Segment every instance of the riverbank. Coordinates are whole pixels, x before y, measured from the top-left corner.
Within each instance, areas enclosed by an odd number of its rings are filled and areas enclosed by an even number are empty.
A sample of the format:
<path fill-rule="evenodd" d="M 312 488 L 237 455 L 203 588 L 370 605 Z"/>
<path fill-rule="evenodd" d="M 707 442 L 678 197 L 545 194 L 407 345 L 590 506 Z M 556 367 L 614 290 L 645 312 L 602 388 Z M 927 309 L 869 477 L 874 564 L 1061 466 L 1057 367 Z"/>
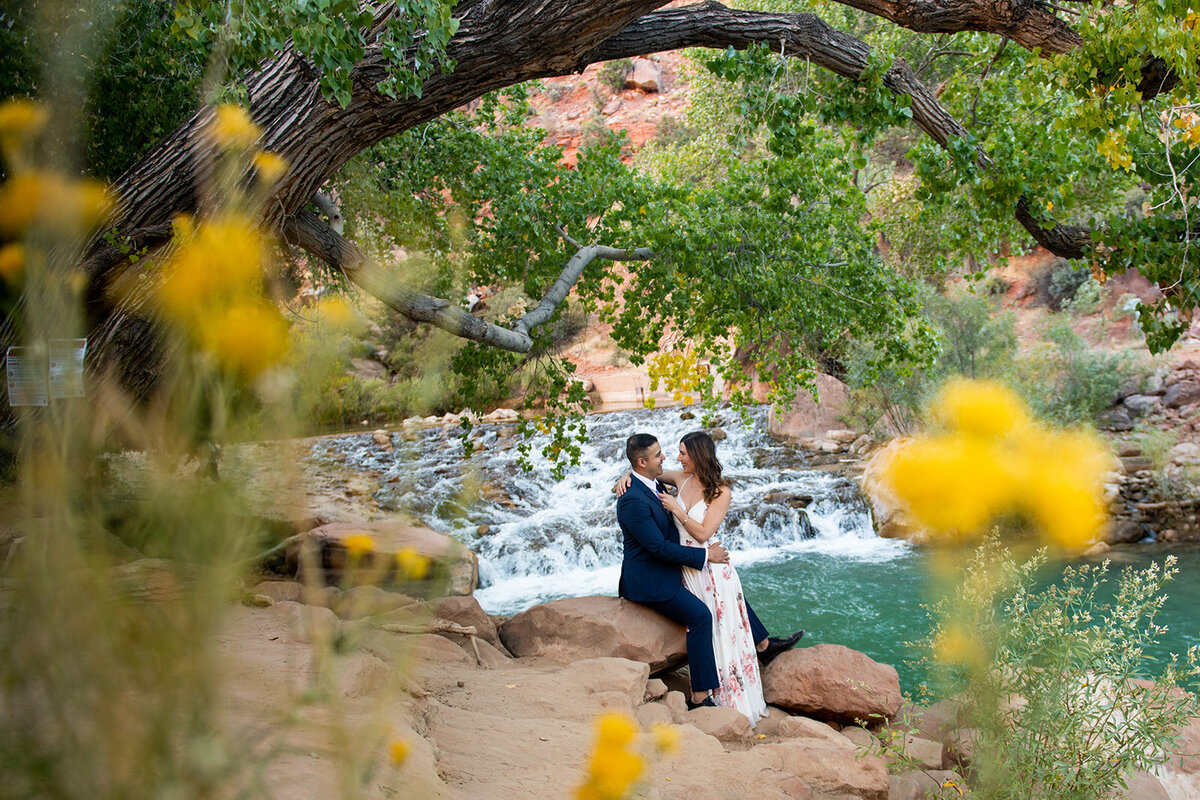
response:
<path fill-rule="evenodd" d="M 651 754 L 664 724 L 680 745 L 674 754 L 653 755 L 641 784 L 646 798 L 770 798 L 910 800 L 922 789 L 952 781 L 960 785 L 970 757 L 949 705 L 905 711 L 911 727 L 898 740 L 912 763 L 905 767 L 882 751 L 889 727 L 869 731 L 823 712 L 798 713 L 775 706 L 753 731 L 738 713 L 725 709 L 686 710 L 675 679 L 650 679 L 650 665 L 633 659 L 599 656 L 586 652 L 512 658 L 491 622 L 468 597 L 425 603 L 413 601 L 373 617 L 304 604 L 305 594 L 297 584 L 272 582 L 254 587 L 251 599 L 266 606 L 232 608 L 220 637 L 220 657 L 225 677 L 221 700 L 227 726 L 262 731 L 277 744 L 277 755 L 261 764 L 262 778 L 278 796 L 334 797 L 343 785 L 345 767 L 326 742 L 338 732 L 362 732 L 356 744 L 372 767 L 359 795 L 366 798 L 568 798 L 581 780 L 593 743 L 595 718 L 615 711 L 637 721 L 636 750 Z M 1178 755 L 1156 775 L 1135 775 L 1132 797 L 1184 800 L 1200 795 L 1200 761 Z M 793 651 L 767 670 L 768 687 L 786 673 L 802 676 L 812 665 L 803 660 L 819 648 Z M 472 623 L 472 635 L 421 633 L 438 627 L 438 620 Z M 1182 731 L 1182 747 L 1200 750 L 1200 719 Z M 304 709 L 287 726 L 270 725 L 294 708 Z M 326 686 L 324 699 L 301 701 L 316 686 Z M 854 694 L 852 680 L 825 695 Z M 402 601 L 384 593 L 375 598 L 387 606 Z M 335 654 L 321 655 L 324 645 L 341 642 Z"/>

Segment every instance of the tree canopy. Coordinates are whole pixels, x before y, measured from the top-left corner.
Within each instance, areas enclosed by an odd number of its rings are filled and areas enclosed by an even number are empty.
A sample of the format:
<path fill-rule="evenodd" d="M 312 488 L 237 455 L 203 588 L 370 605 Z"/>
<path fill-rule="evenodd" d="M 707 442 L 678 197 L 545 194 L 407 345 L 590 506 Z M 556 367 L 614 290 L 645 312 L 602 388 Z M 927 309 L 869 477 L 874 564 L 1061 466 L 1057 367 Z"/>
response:
<path fill-rule="evenodd" d="M 548 340 L 538 332 L 559 312 L 567 288 L 612 324 L 614 339 L 638 361 L 659 351 L 666 335 L 732 378 L 755 372 L 786 398 L 824 358 L 835 358 L 850 339 L 869 339 L 893 362 L 928 358 L 931 334 L 919 319 L 911 282 L 1037 244 L 1088 266 L 1098 277 L 1134 268 L 1162 287 L 1164 300 L 1139 311 L 1150 349 L 1168 348 L 1184 329 L 1197 300 L 1196 207 L 1198 15 L 1184 0 L 1097 2 L 817 0 L 680 4 L 627 0 L 602 5 L 522 0 L 365 4 L 343 0 L 217 3 L 128 0 L 98 15 L 110 24 L 91 74 L 88 170 L 115 179 L 121 212 L 84 253 L 90 329 L 105 357 L 143 366 L 149 357 L 138 303 L 109 291 L 121 277 L 153 268 L 152 252 L 171 242 L 173 217 L 198 210 L 211 143 L 204 136 L 214 98 L 243 102 L 262 131 L 258 144 L 289 164 L 264 205 L 263 222 L 290 242 L 417 321 L 438 325 L 472 342 L 460 355 L 460 367 L 509 371 L 518 360 L 544 357 Z M 700 73 L 691 110 L 698 136 L 645 154 L 632 168 L 620 162 L 618 140 L 583 153 L 573 170 L 521 124 L 530 81 L 576 72 L 590 63 L 692 47 Z M 26 0 L 0 13 L 0 31 L 18 54 L 0 79 L 6 95 L 38 94 L 48 0 Z M 521 286 L 530 306 L 490 322 L 473 317 L 451 299 L 479 282 Z M 369 233 L 423 252 L 433 266 L 422 286 L 401 283 Z M 311 205 L 321 189 L 335 189 L 352 224 L 342 236 Z"/>

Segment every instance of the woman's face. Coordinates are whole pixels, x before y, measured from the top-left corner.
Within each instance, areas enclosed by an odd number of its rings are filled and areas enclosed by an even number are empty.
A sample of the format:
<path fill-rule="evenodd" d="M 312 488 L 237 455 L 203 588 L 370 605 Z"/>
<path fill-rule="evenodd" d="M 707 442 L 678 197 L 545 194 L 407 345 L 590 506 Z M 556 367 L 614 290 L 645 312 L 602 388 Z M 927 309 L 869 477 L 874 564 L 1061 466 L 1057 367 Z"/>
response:
<path fill-rule="evenodd" d="M 682 471 L 686 474 L 693 474 L 693 465 L 690 457 L 684 444 L 681 442 L 679 445 L 678 460 L 681 466 Z"/>

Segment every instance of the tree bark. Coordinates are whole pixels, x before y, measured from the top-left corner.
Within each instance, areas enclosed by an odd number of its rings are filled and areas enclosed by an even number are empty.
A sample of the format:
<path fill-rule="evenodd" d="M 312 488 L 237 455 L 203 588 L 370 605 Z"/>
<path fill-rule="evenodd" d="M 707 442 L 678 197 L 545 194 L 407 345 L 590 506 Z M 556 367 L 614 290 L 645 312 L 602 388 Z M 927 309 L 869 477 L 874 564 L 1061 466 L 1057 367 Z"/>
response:
<path fill-rule="evenodd" d="M 454 10 L 462 22 L 446 53 L 457 63 L 452 72 L 435 74 L 426 80 L 420 97 L 387 98 L 374 88 L 387 74 L 382 52 L 371 47 L 352 75 L 355 89 L 346 109 L 322 98 L 317 69 L 294 53 L 285 51 L 246 79 L 251 116 L 263 130 L 259 147 L 283 156 L 290 166 L 267 203 L 264 222 L 272 229 L 313 245 L 311 252 L 325 260 L 337 249 L 319 246 L 314 219 L 299 216 L 323 183 L 358 153 L 377 142 L 435 118 L 490 91 L 527 80 L 573 73 L 594 62 L 691 46 L 743 48 L 759 41 L 853 80 L 861 78 L 871 51 L 864 42 L 834 29 L 812 14 L 771 14 L 730 10 L 716 1 L 657 11 L 667 0 L 615 0 L 602 4 L 560 0 L 464 0 Z M 205 175 L 214 149 L 205 132 L 213 112 L 204 108 L 138 162 L 115 185 L 123 212 L 115 227 L 135 248 L 152 250 L 169 240 L 170 220 L 179 213 L 196 211 L 203 201 Z M 1056 52 L 1078 45 L 1078 36 L 1042 6 L 1028 0 L 896 0 L 838 0 L 920 31 L 984 30 L 1004 35 L 1026 46 Z M 102 354 L 114 345 L 130 346 L 128 323 L 140 331 L 135 309 L 114 308 L 110 289 L 114 279 L 152 263 L 144 258 L 132 267 L 107 240 L 95 240 L 83 262 L 90 279 L 88 297 L 94 344 Z M 941 105 L 934 94 L 901 61 L 885 73 L 885 84 L 894 92 L 911 96 L 914 122 L 941 145 L 966 131 Z M 1018 216 L 1037 238 L 1042 227 L 1027 212 Z M 134 347 L 135 361 L 145 355 Z M 393 285 L 379 291 L 401 291 Z"/>

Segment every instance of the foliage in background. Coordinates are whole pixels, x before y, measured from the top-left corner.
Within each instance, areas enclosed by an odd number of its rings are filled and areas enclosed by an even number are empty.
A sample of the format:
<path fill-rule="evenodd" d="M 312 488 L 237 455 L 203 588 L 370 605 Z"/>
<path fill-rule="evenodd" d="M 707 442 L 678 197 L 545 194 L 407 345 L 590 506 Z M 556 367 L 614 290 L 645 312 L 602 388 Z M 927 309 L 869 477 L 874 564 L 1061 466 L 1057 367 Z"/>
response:
<path fill-rule="evenodd" d="M 597 77 L 600 82 L 612 92 L 617 92 L 623 89 L 627 77 L 633 69 L 632 61 L 629 57 L 606 62 L 600 66 Z"/>
<path fill-rule="evenodd" d="M 1179 726 L 1198 711 L 1195 692 L 1200 671 L 1200 651 L 1196 648 L 1166 664 L 1154 663 L 1146 651 L 1165 630 L 1155 619 L 1166 597 L 1161 591 L 1178 571 L 1172 558 L 1143 570 L 1125 569 L 1118 575 L 1115 602 L 1098 602 L 1096 593 L 1108 579 L 1108 563 L 1065 568 L 1061 582 L 1040 591 L 1034 589 L 1037 571 L 1047 561 L 1044 550 L 1021 562 L 992 537 L 970 556 L 952 593 L 931 607 L 932 632 L 921 644 L 924 665 L 928 667 L 938 696 L 957 696 L 964 701 L 962 726 L 979 732 L 973 744 L 971 795 L 982 800 L 1029 800 L 1046 797 L 1083 800 L 1108 796 L 1124 786 L 1132 774 L 1165 761 Z"/>
<path fill-rule="evenodd" d="M 1099 413 L 1109 408 L 1120 397 L 1123 387 L 1140 385 L 1142 377 L 1140 370 L 1128 354 L 1111 352 L 1091 347 L 1065 320 L 1051 326 L 1043 335 L 1042 340 L 1015 368 L 1012 382 L 1020 387 L 1039 416 L 1061 424 L 1093 422 Z"/>
<path fill-rule="evenodd" d="M 789 398 L 813 372 L 817 358 L 841 347 L 848 329 L 877 340 L 880 360 L 922 360 L 930 347 L 926 330 L 908 323 L 917 308 L 911 283 L 886 268 L 856 221 L 865 213 L 861 194 L 851 190 L 835 139 L 779 145 L 781 157 L 744 162 L 732 156 L 720 172 L 682 185 L 635 172 L 620 161 L 620 140 L 581 150 L 574 170 L 563 167 L 560 150 L 539 144 L 543 134 L 520 127 L 527 113 L 525 86 L 488 96 L 471 112 L 455 112 L 371 149 L 344 174 L 337 187 L 345 206 L 357 212 L 346 232 L 354 237 L 370 229 L 382 255 L 398 245 L 421 251 L 434 267 L 424 285 L 444 296 L 462 296 L 470 286 L 516 287 L 532 302 L 543 295 L 575 250 L 559 235 L 559 226 L 575 239 L 629 249 L 648 246 L 656 256 L 624 273 L 597 259 L 585 269 L 574 290 L 582 309 L 612 325 L 612 337 L 635 364 L 679 341 L 695 358 L 711 361 L 723 379 L 742 377 L 748 369 L 775 386 L 777 399 Z M 547 410 L 570 409 L 581 397 L 569 364 L 553 358 L 552 333 L 542 331 L 532 356 L 541 377 L 534 383 L 533 403 Z M 474 378 L 462 389 L 463 406 L 481 402 L 472 389 L 482 376 L 511 376 L 523 359 L 467 343 L 455 358 L 455 369 Z M 575 455 L 577 433 L 561 427 L 548 455 Z M 496 318 L 501 323 L 524 312 L 519 306 Z M 733 359 L 736 352 L 753 353 L 748 363 Z"/>
<path fill-rule="evenodd" d="M 907 434 L 916 430 L 921 421 L 921 412 L 947 381 L 956 377 L 985 378 L 1000 381 L 1018 392 L 1039 418 L 1058 424 L 1091 424 L 1122 395 L 1143 381 L 1144 364 L 1129 353 L 1094 347 L 1072 329 L 1070 317 L 1054 321 L 1025 353 L 1019 350 L 1012 314 L 1001 311 L 994 297 L 973 294 L 958 287 L 941 294 L 926 290 L 923 309 L 940 340 L 940 354 L 929 366 L 886 365 L 876 369 L 872 343 L 856 341 L 847 359 L 846 382 L 851 391 L 853 413 L 859 424 L 884 434 Z M 1082 287 L 1088 287 L 1090 278 L 1085 272 Z"/>

